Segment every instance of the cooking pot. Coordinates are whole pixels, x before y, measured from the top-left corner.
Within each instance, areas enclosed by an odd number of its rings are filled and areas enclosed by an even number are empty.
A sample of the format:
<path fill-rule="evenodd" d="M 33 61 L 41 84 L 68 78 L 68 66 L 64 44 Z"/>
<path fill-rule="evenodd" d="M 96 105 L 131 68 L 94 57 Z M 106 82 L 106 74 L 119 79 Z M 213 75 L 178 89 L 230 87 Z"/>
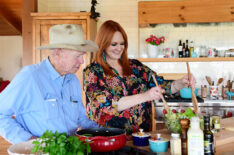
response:
<path fill-rule="evenodd" d="M 143 129 L 140 129 L 140 132 L 136 133 L 133 133 L 132 136 L 133 140 L 133 144 L 136 146 L 148 146 L 149 145 L 149 141 L 148 141 L 151 136 L 150 134 L 146 133 L 143 132 Z"/>
<path fill-rule="evenodd" d="M 125 130 L 116 128 L 92 128 L 90 129 L 86 129 L 80 130 L 76 132 L 76 135 L 79 139 L 84 141 L 84 140 L 89 142 L 92 152 L 105 152 L 117 150 L 125 146 L 126 142 L 126 135 Z"/>

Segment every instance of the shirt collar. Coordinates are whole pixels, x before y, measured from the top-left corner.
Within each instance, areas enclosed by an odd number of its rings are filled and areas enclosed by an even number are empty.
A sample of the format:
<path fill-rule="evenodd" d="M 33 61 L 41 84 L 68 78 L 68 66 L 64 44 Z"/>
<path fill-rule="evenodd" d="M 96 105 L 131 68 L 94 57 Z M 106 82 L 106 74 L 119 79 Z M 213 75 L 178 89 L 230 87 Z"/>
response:
<path fill-rule="evenodd" d="M 49 62 L 49 58 L 47 58 L 46 61 L 46 65 L 50 72 L 51 78 L 54 80 L 62 76 L 60 76 L 60 75 L 55 69 L 52 65 L 50 61 Z"/>
<path fill-rule="evenodd" d="M 71 74 L 68 74 L 64 76 L 61 76 L 55 69 L 52 65 L 50 61 L 49 62 L 49 58 L 47 58 L 46 61 L 46 65 L 50 72 L 51 76 L 52 79 L 55 80 L 59 78 L 61 78 L 63 82 L 64 78 L 69 81 L 71 78 Z"/>

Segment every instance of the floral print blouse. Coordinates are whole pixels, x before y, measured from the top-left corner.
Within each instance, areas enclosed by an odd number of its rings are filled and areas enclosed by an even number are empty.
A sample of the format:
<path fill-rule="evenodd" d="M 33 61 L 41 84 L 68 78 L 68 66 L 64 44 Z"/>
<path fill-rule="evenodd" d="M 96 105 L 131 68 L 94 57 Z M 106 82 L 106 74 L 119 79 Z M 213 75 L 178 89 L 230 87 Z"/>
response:
<path fill-rule="evenodd" d="M 146 131 L 151 131 L 151 101 L 145 102 L 137 105 L 128 109 L 121 111 L 117 111 L 117 107 L 116 104 L 121 97 L 126 96 L 142 93 L 146 91 L 155 86 L 152 76 L 152 74 L 157 75 L 151 69 L 137 60 L 133 59 L 129 59 L 130 65 L 133 73 L 129 76 L 120 77 L 116 70 L 110 67 L 116 75 L 115 77 L 111 76 L 105 74 L 101 66 L 95 62 L 91 64 L 84 69 L 84 89 L 86 93 L 86 108 L 88 115 L 89 119 L 96 121 L 100 126 L 107 127 L 114 127 L 119 128 L 126 129 L 127 134 L 131 134 L 133 132 L 138 132 L 140 127 Z M 165 80 L 164 81 L 162 77 L 156 76 L 156 79 L 159 85 L 161 85 L 169 94 L 171 87 L 171 82 Z"/>

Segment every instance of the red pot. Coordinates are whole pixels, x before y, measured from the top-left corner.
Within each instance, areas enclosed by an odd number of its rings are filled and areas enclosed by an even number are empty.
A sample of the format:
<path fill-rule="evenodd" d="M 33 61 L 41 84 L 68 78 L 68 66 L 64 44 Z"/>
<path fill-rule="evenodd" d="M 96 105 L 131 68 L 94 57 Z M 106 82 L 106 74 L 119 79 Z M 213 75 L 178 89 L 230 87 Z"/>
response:
<path fill-rule="evenodd" d="M 117 150 L 122 148 L 126 143 L 126 137 L 125 130 L 116 128 L 94 128 L 90 129 L 84 129 L 76 132 L 76 135 L 79 139 L 85 141 L 83 140 L 89 141 L 92 152 L 105 152 Z"/>

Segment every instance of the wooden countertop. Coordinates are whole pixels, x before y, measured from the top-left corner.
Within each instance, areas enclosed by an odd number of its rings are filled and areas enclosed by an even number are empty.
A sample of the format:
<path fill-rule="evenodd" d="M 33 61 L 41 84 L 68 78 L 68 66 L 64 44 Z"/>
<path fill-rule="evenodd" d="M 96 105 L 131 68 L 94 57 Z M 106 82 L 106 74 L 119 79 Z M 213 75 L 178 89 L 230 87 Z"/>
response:
<path fill-rule="evenodd" d="M 230 154 L 234 154 L 234 125 L 233 127 L 234 121 L 234 117 L 229 118 L 223 119 L 221 121 L 221 126 L 222 130 L 216 134 L 215 133 L 216 145 L 216 155 L 225 155 L 227 152 L 227 155 L 231 152 L 233 152 Z M 9 143 L 0 136 L 0 155 L 8 155 L 7 150 L 10 146 L 11 144 Z M 163 138 L 164 137 L 170 138 L 170 136 L 169 132 L 165 129 L 164 130 L 160 130 L 150 133 L 154 136 L 157 133 L 161 133 Z M 126 146 L 128 146 L 139 149 L 149 151 L 150 153 L 150 149 L 149 146 L 142 147 L 138 147 L 133 145 L 132 141 L 127 141 Z M 168 150 L 168 152 L 164 154 L 170 154 Z"/>

